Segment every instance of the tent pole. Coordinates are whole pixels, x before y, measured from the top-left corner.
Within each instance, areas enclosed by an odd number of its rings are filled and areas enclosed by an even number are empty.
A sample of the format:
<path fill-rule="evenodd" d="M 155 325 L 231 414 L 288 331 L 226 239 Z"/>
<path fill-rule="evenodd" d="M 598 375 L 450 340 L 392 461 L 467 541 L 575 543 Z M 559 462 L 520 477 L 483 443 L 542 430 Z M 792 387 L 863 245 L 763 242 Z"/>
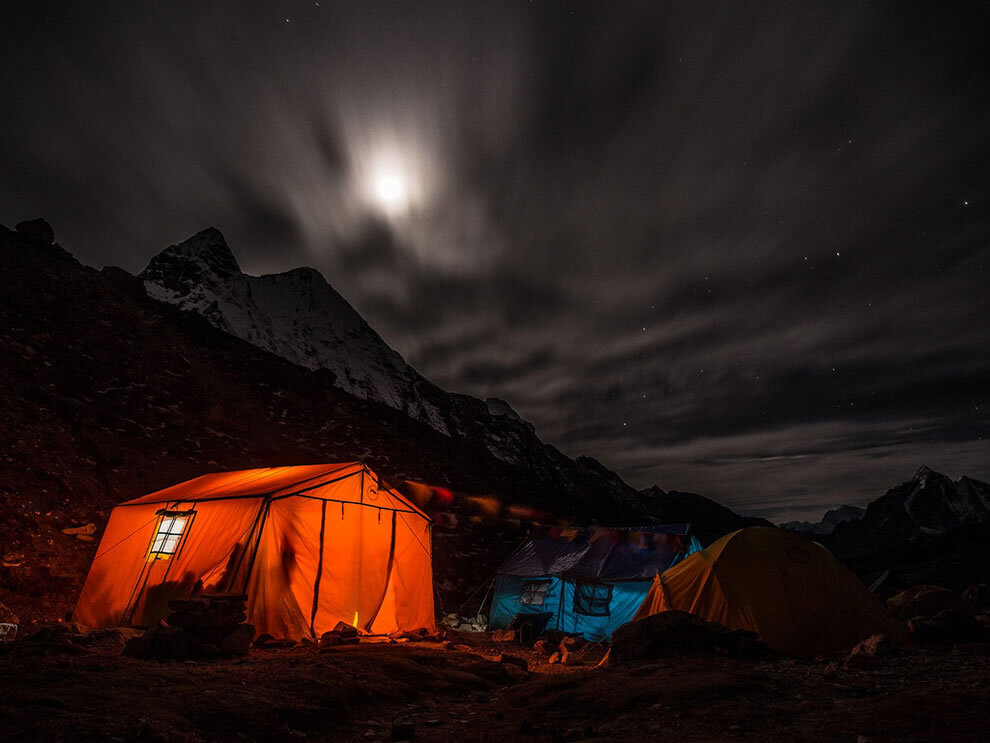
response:
<path fill-rule="evenodd" d="M 265 511 L 266 505 L 264 498 L 252 523 L 243 547 L 237 557 L 234 565 L 228 576 L 223 579 L 223 590 L 228 591 L 233 591 L 237 575 L 239 573 L 245 557 L 250 548 L 250 543 L 257 527 Z M 235 551 L 239 545 L 239 537 L 238 542 L 235 546 Z"/>
<path fill-rule="evenodd" d="M 365 625 L 365 629 L 370 632 L 371 628 L 379 613 L 385 601 L 392 577 L 392 573 L 394 565 L 396 526 L 396 512 L 393 510 L 392 515 L 390 545 L 387 565 L 386 578 L 380 599 L 377 606 Z"/>
<path fill-rule="evenodd" d="M 324 554 L 324 547 L 326 516 L 326 501 L 322 501 L 321 520 L 319 538 L 320 542 L 318 563 L 313 593 L 313 600 L 311 612 L 310 631 L 312 636 L 315 638 L 315 618 L 318 610 L 319 594 L 320 585 L 322 578 Z"/>
<path fill-rule="evenodd" d="M 248 585 L 260 545 L 261 537 L 268 515 L 271 503 L 271 497 L 265 497 L 264 506 L 257 532 L 254 549 L 247 566 L 242 591 L 243 594 L 247 594 Z"/>

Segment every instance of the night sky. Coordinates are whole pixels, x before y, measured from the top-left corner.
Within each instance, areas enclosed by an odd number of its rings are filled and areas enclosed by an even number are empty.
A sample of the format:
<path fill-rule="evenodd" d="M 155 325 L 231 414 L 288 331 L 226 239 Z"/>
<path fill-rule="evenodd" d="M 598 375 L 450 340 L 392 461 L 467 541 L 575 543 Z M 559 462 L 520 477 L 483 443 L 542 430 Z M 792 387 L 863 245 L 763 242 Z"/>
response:
<path fill-rule="evenodd" d="M 415 368 L 447 390 L 504 398 L 564 453 L 594 455 L 633 485 L 695 490 L 747 513 L 775 518 L 814 517 L 837 503 L 866 503 L 926 464 L 949 475 L 990 479 L 990 318 L 986 309 L 990 263 L 990 67 L 983 55 L 990 15 L 984 4 L 834 3 L 490 3 L 201 2 L 133 2 L 31 3 L 0 18 L 0 223 L 45 215 L 63 245 L 88 265 L 116 264 L 136 273 L 160 250 L 211 224 L 222 230 L 245 271 L 260 273 L 315 266 Z"/>

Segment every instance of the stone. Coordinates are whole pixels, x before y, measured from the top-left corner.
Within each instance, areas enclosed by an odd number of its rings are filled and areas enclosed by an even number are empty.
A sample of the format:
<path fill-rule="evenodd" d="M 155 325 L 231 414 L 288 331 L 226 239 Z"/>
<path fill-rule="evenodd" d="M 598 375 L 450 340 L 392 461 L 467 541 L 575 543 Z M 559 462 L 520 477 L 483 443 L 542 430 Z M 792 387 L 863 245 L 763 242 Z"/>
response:
<path fill-rule="evenodd" d="M 538 653 L 547 656 L 551 655 L 554 651 L 553 647 L 550 642 L 544 639 L 538 639 L 533 646 L 533 650 Z"/>
<path fill-rule="evenodd" d="M 358 635 L 358 628 L 339 620 L 332 631 L 346 637 L 353 637 Z"/>
<path fill-rule="evenodd" d="M 559 664 L 561 661 L 561 653 L 557 652 L 553 652 L 549 657 L 547 661 L 548 664 Z"/>
<path fill-rule="evenodd" d="M 4 567 L 18 567 L 22 566 L 25 560 L 25 556 L 23 553 L 12 551 L 6 551 L 4 554 L 0 563 Z"/>
<path fill-rule="evenodd" d="M 887 600 L 887 607 L 896 618 L 905 620 L 917 617 L 932 617 L 945 610 L 959 610 L 968 608 L 968 604 L 962 597 L 947 589 L 934 585 L 918 585 L 904 591 L 892 597 Z"/>
<path fill-rule="evenodd" d="M 15 225 L 16 232 L 31 239 L 32 241 L 45 246 L 49 246 L 55 243 L 55 234 L 53 229 L 49 223 L 43 218 L 23 221 Z"/>
<path fill-rule="evenodd" d="M 990 584 L 982 583 L 978 584 L 972 584 L 965 589 L 962 594 L 962 598 L 976 608 L 980 610 L 985 610 L 990 608 Z"/>
<path fill-rule="evenodd" d="M 321 635 L 319 642 L 319 648 L 326 649 L 340 645 L 355 644 L 359 643 L 359 638 L 355 629 L 352 626 L 353 633 L 340 632 L 335 630 L 326 632 Z"/>
<path fill-rule="evenodd" d="M 890 638 L 883 634 L 875 634 L 862 641 L 852 648 L 843 662 L 843 668 L 848 669 L 854 666 L 861 666 L 874 664 L 879 659 L 897 654 L 899 650 L 897 646 Z"/>
<path fill-rule="evenodd" d="M 250 624 L 240 624 L 220 643 L 220 651 L 226 655 L 239 656 L 247 655 L 254 635 L 254 626 Z"/>
<path fill-rule="evenodd" d="M 721 624 L 709 622 L 683 611 L 673 610 L 658 613 L 620 626 L 613 634 L 609 656 L 609 666 L 673 656 L 706 656 L 722 654 L 732 657 L 755 657 L 758 652 L 766 654 L 766 646 L 760 642 L 755 634 L 741 630 L 731 630 Z"/>
<path fill-rule="evenodd" d="M 495 661 L 504 665 L 509 665 L 509 664 L 517 666 L 526 670 L 528 669 L 528 664 L 526 660 L 520 657 L 504 653 L 502 653 L 496 657 Z"/>
<path fill-rule="evenodd" d="M 393 742 L 406 741 L 411 741 L 415 739 L 415 729 L 411 718 L 402 716 L 398 718 L 393 722 L 391 732 L 391 738 Z"/>
<path fill-rule="evenodd" d="M 560 642 L 561 651 L 566 648 L 570 653 L 585 646 L 587 642 L 583 637 L 577 636 L 566 636 Z"/>
<path fill-rule="evenodd" d="M 76 535 L 89 536 L 95 534 L 97 527 L 95 523 L 90 522 L 82 526 L 63 528 L 62 533 L 69 535 Z"/>
<path fill-rule="evenodd" d="M 512 643 L 516 641 L 516 636 L 514 630 L 502 629 L 497 629 L 492 634 L 492 641 L 496 643 Z"/>

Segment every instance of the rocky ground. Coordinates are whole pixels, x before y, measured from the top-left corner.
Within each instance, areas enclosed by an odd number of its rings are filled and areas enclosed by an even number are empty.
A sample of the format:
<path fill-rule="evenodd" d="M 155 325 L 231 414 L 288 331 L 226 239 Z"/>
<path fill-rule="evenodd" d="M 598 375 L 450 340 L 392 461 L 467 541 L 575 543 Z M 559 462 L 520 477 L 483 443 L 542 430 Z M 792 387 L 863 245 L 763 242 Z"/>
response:
<path fill-rule="evenodd" d="M 673 739 L 684 741 L 739 740 L 770 741 L 983 741 L 990 722 L 990 644 L 914 647 L 884 658 L 864 658 L 846 668 L 832 660 L 677 658 L 613 668 L 596 667 L 603 650 L 594 646 L 581 651 L 582 665 L 547 665 L 545 656 L 517 646 L 493 643 L 488 635 L 456 634 L 452 643 L 423 642 L 345 645 L 323 652 L 309 647 L 269 650 L 255 648 L 241 659 L 165 663 L 121 657 L 122 632 L 109 631 L 80 643 L 52 637 L 45 641 L 24 640 L 0 646 L 0 740 L 237 741 L 389 741 L 414 735 L 414 741 L 583 741 Z M 528 675 L 496 660 L 505 652 L 528 662 Z"/>

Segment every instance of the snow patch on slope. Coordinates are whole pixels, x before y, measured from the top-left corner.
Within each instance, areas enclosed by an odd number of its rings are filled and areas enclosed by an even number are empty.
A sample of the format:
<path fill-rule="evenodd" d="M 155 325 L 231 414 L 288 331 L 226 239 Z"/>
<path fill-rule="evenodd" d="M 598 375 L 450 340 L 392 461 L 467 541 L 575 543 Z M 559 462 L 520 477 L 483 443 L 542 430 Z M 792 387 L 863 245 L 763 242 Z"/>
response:
<path fill-rule="evenodd" d="M 155 257 L 140 275 L 149 296 L 204 316 L 216 327 L 304 367 L 332 371 L 337 386 L 358 397 L 384 403 L 426 423 L 442 433 L 451 434 L 442 411 L 418 391 L 421 386 L 430 385 L 391 348 L 314 268 L 300 268 L 277 274 L 250 276 L 242 273 L 221 233 L 212 227 L 177 245 L 172 245 Z"/>

